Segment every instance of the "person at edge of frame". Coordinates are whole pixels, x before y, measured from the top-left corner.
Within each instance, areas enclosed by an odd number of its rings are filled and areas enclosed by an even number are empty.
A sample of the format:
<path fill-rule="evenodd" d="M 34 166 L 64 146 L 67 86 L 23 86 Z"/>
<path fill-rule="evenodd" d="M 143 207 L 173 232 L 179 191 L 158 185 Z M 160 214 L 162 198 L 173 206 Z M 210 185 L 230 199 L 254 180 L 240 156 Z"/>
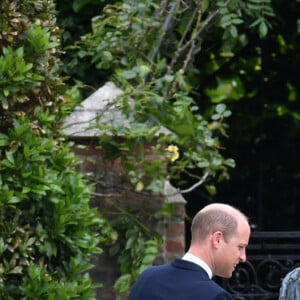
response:
<path fill-rule="evenodd" d="M 237 265 L 242 262 L 246 262 L 246 248 L 248 244 L 251 230 L 249 224 L 248 219 L 241 211 L 234 207 L 226 204 L 218 203 L 214 203 L 206 206 L 197 213 L 193 219 L 191 227 L 191 244 L 185 255 L 181 258 L 176 258 L 172 263 L 168 264 L 153 266 L 145 270 L 133 285 L 129 293 L 128 300 L 208 300 L 233 300 L 232 296 L 220 286 L 211 277 L 218 276 L 225 278 L 230 278 Z"/>

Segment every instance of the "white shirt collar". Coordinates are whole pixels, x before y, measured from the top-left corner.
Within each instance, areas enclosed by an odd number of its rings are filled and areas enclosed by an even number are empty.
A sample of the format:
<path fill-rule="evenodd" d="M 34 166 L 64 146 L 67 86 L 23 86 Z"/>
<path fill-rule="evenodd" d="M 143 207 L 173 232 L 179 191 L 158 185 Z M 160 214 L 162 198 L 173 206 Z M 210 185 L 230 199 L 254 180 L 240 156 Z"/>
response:
<path fill-rule="evenodd" d="M 212 271 L 208 265 L 202 260 L 198 257 L 190 253 L 186 253 L 182 258 L 184 260 L 192 262 L 198 265 L 204 269 L 207 273 L 210 279 L 212 278 Z"/>

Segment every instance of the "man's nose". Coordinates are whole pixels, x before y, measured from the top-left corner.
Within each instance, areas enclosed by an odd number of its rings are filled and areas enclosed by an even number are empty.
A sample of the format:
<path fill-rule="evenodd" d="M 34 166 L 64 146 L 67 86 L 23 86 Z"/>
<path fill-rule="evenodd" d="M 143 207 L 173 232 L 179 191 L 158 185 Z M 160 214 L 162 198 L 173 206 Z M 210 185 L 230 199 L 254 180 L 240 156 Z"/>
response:
<path fill-rule="evenodd" d="M 246 251 L 244 250 L 242 250 L 240 254 L 240 262 L 246 262 Z"/>

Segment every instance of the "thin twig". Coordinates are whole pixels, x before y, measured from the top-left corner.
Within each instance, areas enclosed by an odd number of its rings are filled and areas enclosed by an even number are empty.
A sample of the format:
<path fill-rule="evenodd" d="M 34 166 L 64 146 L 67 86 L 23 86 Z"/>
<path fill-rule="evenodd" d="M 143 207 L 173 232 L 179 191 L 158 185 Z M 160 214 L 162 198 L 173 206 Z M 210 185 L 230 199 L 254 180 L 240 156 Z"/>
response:
<path fill-rule="evenodd" d="M 188 42 L 176 51 L 175 55 L 174 55 L 169 67 L 169 75 L 172 71 L 172 70 L 178 59 L 181 54 L 182 53 L 193 44 L 198 37 L 202 35 L 215 20 L 218 16 L 221 10 L 222 9 L 227 6 L 229 5 L 232 0 L 227 0 L 224 4 L 224 5 L 215 10 L 204 22 L 203 26 L 194 34 Z"/>
<path fill-rule="evenodd" d="M 192 191 L 204 183 L 204 182 L 208 176 L 209 174 L 209 172 L 206 172 L 202 178 L 200 179 L 202 180 L 200 180 L 189 188 L 184 190 L 181 190 L 180 193 L 183 194 L 187 193 Z"/>
<path fill-rule="evenodd" d="M 159 40 L 155 48 L 151 57 L 151 61 L 153 62 L 154 61 L 157 54 L 158 53 L 165 35 L 167 31 L 168 30 L 172 20 L 173 16 L 174 13 L 179 1 L 176 1 L 171 7 L 171 8 L 166 18 L 162 28 L 162 33 L 159 38 Z"/>
<path fill-rule="evenodd" d="M 203 176 L 198 182 L 194 184 L 190 187 L 186 189 L 182 190 L 180 189 L 176 189 L 176 192 L 168 194 L 158 194 L 149 192 L 145 192 L 137 191 L 133 189 L 122 187 L 117 187 L 118 189 L 125 190 L 135 193 L 145 195 L 159 196 L 170 197 L 175 196 L 180 194 L 184 194 L 188 193 L 192 191 L 204 183 L 204 182 L 207 178 L 209 174 L 209 172 L 206 172 Z M 107 194 L 94 192 L 89 193 L 94 196 L 103 197 L 107 198 L 108 197 L 112 197 L 121 196 L 121 193 L 111 193 Z M 99 183 L 100 182 L 96 181 L 94 182 L 98 182 Z"/>

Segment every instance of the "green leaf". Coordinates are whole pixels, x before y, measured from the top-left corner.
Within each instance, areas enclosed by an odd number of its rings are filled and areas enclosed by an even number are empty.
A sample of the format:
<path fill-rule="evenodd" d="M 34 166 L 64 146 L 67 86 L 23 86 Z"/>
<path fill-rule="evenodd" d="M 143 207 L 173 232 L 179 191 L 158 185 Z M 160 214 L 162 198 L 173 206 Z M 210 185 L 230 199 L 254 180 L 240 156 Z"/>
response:
<path fill-rule="evenodd" d="M 22 189 L 22 193 L 25 194 L 30 192 L 32 190 L 28 187 L 23 187 Z"/>
<path fill-rule="evenodd" d="M 223 161 L 225 162 L 224 163 L 225 165 L 230 167 L 233 168 L 236 166 L 235 161 L 232 159 L 227 159 Z"/>
<path fill-rule="evenodd" d="M 14 204 L 18 203 L 22 201 L 22 199 L 16 196 L 12 196 L 8 201 L 9 204 Z"/>
<path fill-rule="evenodd" d="M 121 293 L 125 293 L 129 288 L 131 284 L 131 282 L 132 276 L 129 274 L 125 274 L 121 276 L 117 279 L 117 280 L 114 285 L 114 288 L 120 292 Z"/>
<path fill-rule="evenodd" d="M 210 2 L 210 0 L 203 0 L 201 1 L 201 5 L 202 13 L 203 13 L 208 9 Z"/>
<path fill-rule="evenodd" d="M 265 22 L 261 22 L 259 26 L 259 29 L 260 37 L 265 37 L 267 35 L 268 31 L 268 27 L 266 23 Z"/>
<path fill-rule="evenodd" d="M 21 266 L 17 266 L 15 267 L 11 270 L 7 273 L 9 274 L 22 274 L 23 270 L 23 267 Z"/>
<path fill-rule="evenodd" d="M 137 74 L 137 70 L 135 69 L 131 69 L 133 70 L 122 71 L 120 74 L 121 77 L 125 79 L 132 79 L 136 78 Z"/>
<path fill-rule="evenodd" d="M 219 114 L 223 114 L 221 113 L 225 112 L 226 108 L 226 105 L 221 103 L 222 104 L 218 104 L 216 107 L 216 112 Z"/>
<path fill-rule="evenodd" d="M 0 147 L 7 146 L 9 143 L 9 137 L 7 135 L 0 133 Z"/>
<path fill-rule="evenodd" d="M 4 88 L 3 91 L 4 96 L 7 97 L 10 93 L 10 91 L 6 88 Z"/>
<path fill-rule="evenodd" d="M 148 266 L 152 264 L 156 257 L 156 255 L 154 255 L 148 254 L 144 256 L 142 262 L 142 264 L 147 265 L 148 265 Z"/>
<path fill-rule="evenodd" d="M 229 29 L 230 31 L 230 33 L 233 38 L 237 38 L 238 34 L 238 31 L 236 26 L 231 25 Z"/>
<path fill-rule="evenodd" d="M 183 124 L 178 124 L 173 130 L 177 132 L 178 134 L 183 135 L 190 135 L 194 132 L 195 128 L 191 125 Z"/>
<path fill-rule="evenodd" d="M 26 243 L 27 248 L 28 246 L 32 246 L 36 241 L 36 237 L 31 237 L 31 239 L 30 237 Z"/>
<path fill-rule="evenodd" d="M 6 157 L 7 161 L 8 161 L 12 164 L 10 165 L 14 165 L 15 161 L 14 158 L 14 154 L 13 156 L 12 152 L 8 151 L 6 151 Z"/>
<path fill-rule="evenodd" d="M 209 193 L 211 195 L 215 195 L 216 193 L 216 187 L 213 185 L 205 185 L 205 187 Z"/>
<path fill-rule="evenodd" d="M 197 166 L 200 168 L 206 168 L 210 166 L 208 165 L 210 165 L 208 161 L 202 161 L 198 163 L 197 162 Z"/>

